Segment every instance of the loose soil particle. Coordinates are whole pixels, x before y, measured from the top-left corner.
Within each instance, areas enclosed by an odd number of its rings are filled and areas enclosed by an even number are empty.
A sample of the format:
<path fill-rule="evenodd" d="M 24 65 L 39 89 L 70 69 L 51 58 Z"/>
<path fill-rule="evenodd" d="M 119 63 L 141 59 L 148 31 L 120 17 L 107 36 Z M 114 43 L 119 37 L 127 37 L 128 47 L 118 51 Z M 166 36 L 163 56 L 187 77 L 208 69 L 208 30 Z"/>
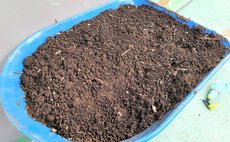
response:
<path fill-rule="evenodd" d="M 220 42 L 221 36 L 202 34 L 202 27 L 197 27 L 190 29 L 186 26 L 179 23 L 169 16 L 148 6 L 141 6 L 137 7 L 129 5 L 125 5 L 116 10 L 103 11 L 100 15 L 90 20 L 82 22 L 65 32 L 57 34 L 55 37 L 51 37 L 42 45 L 37 50 L 33 55 L 26 58 L 24 62 L 24 71 L 21 77 L 21 84 L 26 96 L 27 111 L 31 117 L 43 123 L 49 127 L 55 132 L 69 140 L 78 141 L 118 141 L 130 138 L 148 128 L 150 125 L 163 117 L 165 113 L 174 107 L 176 103 L 180 102 L 188 92 L 192 90 L 204 76 L 209 71 L 220 61 L 224 54 L 224 47 Z"/>

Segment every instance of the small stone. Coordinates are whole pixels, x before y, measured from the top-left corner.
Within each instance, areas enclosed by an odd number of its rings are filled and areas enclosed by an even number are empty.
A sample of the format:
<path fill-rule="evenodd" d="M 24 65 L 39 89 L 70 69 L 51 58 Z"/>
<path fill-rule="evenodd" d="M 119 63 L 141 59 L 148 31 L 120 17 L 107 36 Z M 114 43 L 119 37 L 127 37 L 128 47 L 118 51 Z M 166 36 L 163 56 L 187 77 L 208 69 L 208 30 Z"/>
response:
<path fill-rule="evenodd" d="M 162 79 L 159 83 L 161 84 L 159 85 L 163 85 L 164 83 L 164 81 Z"/>
<path fill-rule="evenodd" d="M 72 138 L 68 138 L 69 141 L 72 141 Z"/>
<path fill-rule="evenodd" d="M 176 70 L 175 72 L 174 70 L 173 75 L 176 76 L 178 72 Z"/>
<path fill-rule="evenodd" d="M 157 109 L 155 105 L 152 105 L 152 108 L 153 112 L 157 112 Z"/>
<path fill-rule="evenodd" d="M 131 49 L 134 48 L 134 45 L 130 44 L 128 47 Z"/>
<path fill-rule="evenodd" d="M 54 133 L 58 131 L 54 128 L 51 128 L 51 131 Z"/>

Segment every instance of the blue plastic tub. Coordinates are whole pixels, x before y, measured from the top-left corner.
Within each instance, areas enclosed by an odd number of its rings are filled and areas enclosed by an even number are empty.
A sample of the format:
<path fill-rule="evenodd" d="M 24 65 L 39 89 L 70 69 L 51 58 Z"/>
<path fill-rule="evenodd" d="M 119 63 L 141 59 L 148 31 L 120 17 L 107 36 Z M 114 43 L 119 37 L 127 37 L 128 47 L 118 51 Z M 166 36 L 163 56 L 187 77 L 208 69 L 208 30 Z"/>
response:
<path fill-rule="evenodd" d="M 182 23 L 187 25 L 191 28 L 198 25 L 198 24 L 192 21 L 184 21 L 178 17 L 173 13 L 161 7 L 157 6 L 151 4 L 145 0 L 113 0 L 105 4 L 96 8 L 83 13 L 72 17 L 58 23 L 45 28 L 32 35 L 20 44 L 16 48 L 9 57 L 4 66 L 1 73 L 0 84 L 1 103 L 4 110 L 6 114 L 10 121 L 14 124 L 17 129 L 30 138 L 36 141 L 48 141 L 63 142 L 67 140 L 56 134 L 51 132 L 49 128 L 42 124 L 30 118 L 27 113 L 25 108 L 26 106 L 25 100 L 23 97 L 24 93 L 20 86 L 20 74 L 16 74 L 15 72 L 23 72 L 23 60 L 28 56 L 32 54 L 39 46 L 45 42 L 48 36 L 53 36 L 61 31 L 65 31 L 70 28 L 74 25 L 79 23 L 85 20 L 90 19 L 96 16 L 101 12 L 108 9 L 115 9 L 124 4 L 141 5 L 143 4 L 150 5 L 154 8 L 167 14 L 171 16 L 176 20 Z M 155 123 L 149 128 L 143 132 L 126 141 L 139 141 L 137 142 L 147 141 L 153 138 L 169 125 L 173 120 L 183 109 L 195 96 L 194 91 L 199 91 L 212 76 L 228 61 L 229 61 L 230 55 L 226 53 L 226 56 L 204 79 L 182 102 L 178 104 L 176 108 L 170 111 L 162 120 Z M 226 47 L 230 47 L 230 43 L 227 41 L 223 41 L 223 43 Z M 204 32 L 209 33 L 215 33 L 215 32 L 204 28 Z"/>

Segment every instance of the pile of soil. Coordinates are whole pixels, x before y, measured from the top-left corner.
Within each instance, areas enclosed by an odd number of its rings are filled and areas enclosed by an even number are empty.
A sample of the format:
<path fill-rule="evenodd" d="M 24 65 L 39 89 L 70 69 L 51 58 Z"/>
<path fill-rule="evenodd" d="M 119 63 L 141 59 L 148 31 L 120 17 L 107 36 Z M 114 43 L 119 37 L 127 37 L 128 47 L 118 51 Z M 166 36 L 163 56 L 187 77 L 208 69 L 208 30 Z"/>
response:
<path fill-rule="evenodd" d="M 67 31 L 50 38 L 42 45 L 37 50 L 33 55 L 26 58 L 24 62 L 24 71 L 21 77 L 21 85 L 25 93 L 28 114 L 36 120 L 40 121 L 65 138 L 69 140 L 78 141 L 118 141 L 127 139 L 139 133 L 147 128 L 156 121 L 162 118 L 166 112 L 173 108 L 175 104 L 181 101 L 187 93 L 193 89 L 202 79 L 206 73 L 216 66 L 224 54 L 224 46 L 219 42 L 222 37 L 210 34 L 210 35 L 202 33 L 202 27 L 197 27 L 190 29 L 186 26 L 179 23 L 169 16 L 148 6 L 141 6 L 137 7 L 129 5 L 125 5 L 116 10 L 110 10 L 102 12 L 99 16 L 76 25 Z"/>

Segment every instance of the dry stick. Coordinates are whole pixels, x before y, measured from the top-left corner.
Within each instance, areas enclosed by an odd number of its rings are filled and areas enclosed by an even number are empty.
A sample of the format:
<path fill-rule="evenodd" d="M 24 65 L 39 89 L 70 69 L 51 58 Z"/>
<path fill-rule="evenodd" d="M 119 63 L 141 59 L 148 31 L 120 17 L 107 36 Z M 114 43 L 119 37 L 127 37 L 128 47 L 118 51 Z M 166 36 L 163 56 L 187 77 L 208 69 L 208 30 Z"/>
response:
<path fill-rule="evenodd" d="M 113 94 L 113 90 L 109 92 L 108 94 L 109 96 L 112 92 Z"/>
<path fill-rule="evenodd" d="M 85 134 L 87 133 L 83 132 L 80 131 L 76 133 L 81 134 L 87 135 Z"/>
<path fill-rule="evenodd" d="M 60 128 L 62 121 L 64 117 L 65 116 L 61 117 L 58 128 Z"/>
<path fill-rule="evenodd" d="M 185 62 L 185 60 L 184 60 L 180 62 L 175 65 L 175 67 L 176 67 Z"/>
<path fill-rule="evenodd" d="M 129 49 L 127 50 L 120 55 L 123 56 L 131 50 L 132 49 Z"/>
<path fill-rule="evenodd" d="M 62 76 L 61 81 L 64 80 L 65 77 L 63 77 Z"/>
<path fill-rule="evenodd" d="M 55 55 L 57 55 L 63 51 L 60 50 L 56 52 Z"/>
<path fill-rule="evenodd" d="M 199 39 L 208 40 L 215 40 L 213 41 L 217 40 L 221 40 L 225 38 L 212 38 L 206 37 L 202 37 Z"/>
<path fill-rule="evenodd" d="M 176 68 L 180 71 L 187 71 L 189 69 L 183 68 Z"/>

